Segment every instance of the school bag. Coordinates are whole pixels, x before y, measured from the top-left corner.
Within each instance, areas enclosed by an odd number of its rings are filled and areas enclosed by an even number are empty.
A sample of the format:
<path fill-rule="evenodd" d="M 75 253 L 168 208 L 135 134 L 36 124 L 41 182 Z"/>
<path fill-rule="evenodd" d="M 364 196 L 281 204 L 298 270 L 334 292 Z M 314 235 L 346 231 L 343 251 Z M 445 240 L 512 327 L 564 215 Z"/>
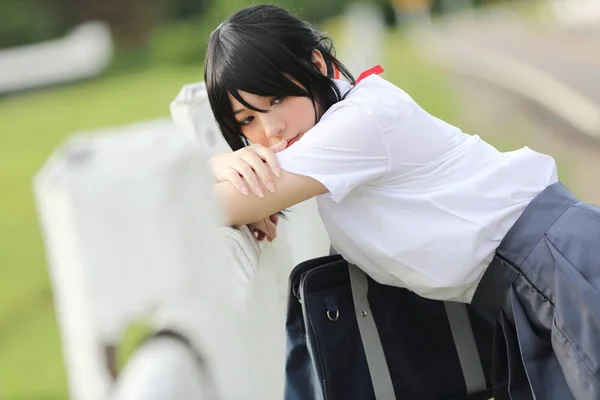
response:
<path fill-rule="evenodd" d="M 287 345 L 285 400 L 486 400 L 493 397 L 491 388 L 493 323 L 482 318 L 466 304 L 425 299 L 406 289 L 378 284 L 355 266 L 348 263 L 339 255 L 331 255 L 300 263 L 290 274 L 286 325 Z"/>

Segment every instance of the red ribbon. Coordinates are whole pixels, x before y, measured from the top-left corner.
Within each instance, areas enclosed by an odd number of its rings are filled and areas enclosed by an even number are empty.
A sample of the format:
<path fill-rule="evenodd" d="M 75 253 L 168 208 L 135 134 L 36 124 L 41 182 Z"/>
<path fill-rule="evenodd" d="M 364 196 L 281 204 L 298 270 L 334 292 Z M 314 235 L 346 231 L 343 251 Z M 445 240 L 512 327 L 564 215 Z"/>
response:
<path fill-rule="evenodd" d="M 356 84 L 357 84 L 362 80 L 373 74 L 380 74 L 384 72 L 383 68 L 379 65 L 377 65 L 361 73 L 357 79 L 356 80 Z"/>

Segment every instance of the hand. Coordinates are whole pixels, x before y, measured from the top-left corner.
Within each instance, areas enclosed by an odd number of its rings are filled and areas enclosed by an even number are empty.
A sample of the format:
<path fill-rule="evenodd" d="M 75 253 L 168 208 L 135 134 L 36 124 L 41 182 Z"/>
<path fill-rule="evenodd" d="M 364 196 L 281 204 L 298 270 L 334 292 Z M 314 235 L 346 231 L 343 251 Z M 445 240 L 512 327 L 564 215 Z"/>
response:
<path fill-rule="evenodd" d="M 279 219 L 279 214 L 274 214 L 269 217 L 259 221 L 247 225 L 260 243 L 262 241 L 266 238 L 271 243 L 276 237 L 276 232 L 277 226 Z"/>
<path fill-rule="evenodd" d="M 275 177 L 281 176 L 281 170 L 275 153 L 281 151 L 286 147 L 287 143 L 284 141 L 270 147 L 255 144 L 236 151 L 232 153 L 217 154 L 210 159 L 210 166 L 213 173 L 218 182 L 222 182 L 229 181 L 241 192 L 246 195 L 250 194 L 248 184 L 256 196 L 264 197 L 263 187 L 273 192 L 275 191 Z"/>

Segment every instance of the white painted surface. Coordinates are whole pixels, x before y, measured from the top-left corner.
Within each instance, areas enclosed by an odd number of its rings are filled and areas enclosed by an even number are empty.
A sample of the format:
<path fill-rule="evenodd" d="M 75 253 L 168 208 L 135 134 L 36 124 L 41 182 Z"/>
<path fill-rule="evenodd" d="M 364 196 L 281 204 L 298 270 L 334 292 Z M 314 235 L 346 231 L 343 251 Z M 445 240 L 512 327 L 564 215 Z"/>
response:
<path fill-rule="evenodd" d="M 170 104 L 170 110 L 173 121 L 180 130 L 182 132 L 195 140 L 199 145 L 202 148 L 210 154 L 230 152 L 231 150 L 221 135 L 211 110 L 206 91 L 204 82 L 197 82 L 184 85 L 176 97 Z"/>
<path fill-rule="evenodd" d="M 31 45 L 0 50 L 0 93 L 29 89 L 54 84 L 68 82 L 91 77 L 97 75 L 108 65 L 113 53 L 113 47 L 110 29 L 104 22 L 88 22 L 77 27 L 63 38 Z"/>
<path fill-rule="evenodd" d="M 113 400 L 215 400 L 219 398 L 211 386 L 212 382 L 206 370 L 193 352 L 186 345 L 167 337 L 159 337 L 144 344 L 133 354 L 112 390 L 110 397 Z"/>
<path fill-rule="evenodd" d="M 197 383 L 189 378 L 196 373 L 187 353 L 164 343 L 142 348 L 131 360 L 115 387 L 107 370 L 103 345 L 118 344 L 124 329 L 133 321 L 150 316 L 156 329 L 172 329 L 187 337 L 205 356 L 213 382 L 222 399 L 275 399 L 282 398 L 285 354 L 284 324 L 289 271 L 299 262 L 329 253 L 329 242 L 313 201 L 297 205 L 280 224 L 278 239 L 272 244 L 258 245 L 248 230 L 221 227 L 219 211 L 211 196 L 212 183 L 205 157 L 218 147 L 217 137 L 212 144 L 195 139 L 201 132 L 185 135 L 170 120 L 164 119 L 108 129 L 72 137 L 56 151 L 35 178 L 35 191 L 53 287 L 71 399 L 76 400 L 94 400 L 124 394 L 129 400 L 146 399 L 145 393 L 152 391 L 166 399 L 178 398 L 172 390 L 197 391 Z M 205 132 L 206 126 L 196 122 L 188 125 Z M 207 102 L 193 102 L 193 107 L 207 107 Z M 193 110 L 184 111 L 182 115 L 194 115 Z M 174 375 L 173 368 L 182 370 Z"/>
<path fill-rule="evenodd" d="M 90 135 L 74 137 L 59 149 L 36 177 L 35 188 L 49 261 L 72 399 L 100 399 L 105 397 L 111 384 L 103 354 L 103 344 L 117 344 L 123 330 L 130 321 L 150 313 L 184 293 L 195 291 L 202 293 L 202 303 L 211 304 L 218 301 L 224 314 L 231 313 L 235 296 L 224 298 L 219 283 L 228 282 L 230 291 L 238 291 L 242 284 L 235 280 L 232 272 L 225 269 L 216 233 L 219 222 L 219 212 L 206 193 L 212 187 L 203 153 L 182 135 L 177 134 L 171 122 L 166 120 Z"/>
<path fill-rule="evenodd" d="M 248 284 L 236 322 L 239 330 L 223 350 L 211 349 L 213 371 L 221 370 L 218 364 L 223 366 L 224 375 L 214 374 L 218 381 L 222 375 L 225 380 L 221 386 L 228 386 L 222 393 L 225 399 L 280 399 L 283 395 L 285 348 L 285 336 L 284 327 L 289 273 L 294 266 L 304 260 L 329 254 L 329 239 L 317 211 L 316 201 L 310 200 L 297 205 L 286 213 L 288 220 L 281 219 L 278 229 L 278 238 L 271 244 L 261 244 L 260 258 L 254 272 L 247 257 L 231 257 L 227 260 L 234 270 L 246 277 Z M 230 151 L 219 132 L 209 107 L 203 84 L 199 82 L 184 86 L 171 106 L 172 117 L 176 125 L 209 154 Z M 229 248 L 248 253 L 254 242 L 247 236 L 247 230 L 237 231 L 222 227 Z M 169 311 L 160 323 L 167 327 L 180 327 L 193 321 L 189 318 L 176 318 L 176 313 Z M 199 322 L 197 330 L 204 329 Z M 208 325 L 211 321 L 203 321 Z"/>

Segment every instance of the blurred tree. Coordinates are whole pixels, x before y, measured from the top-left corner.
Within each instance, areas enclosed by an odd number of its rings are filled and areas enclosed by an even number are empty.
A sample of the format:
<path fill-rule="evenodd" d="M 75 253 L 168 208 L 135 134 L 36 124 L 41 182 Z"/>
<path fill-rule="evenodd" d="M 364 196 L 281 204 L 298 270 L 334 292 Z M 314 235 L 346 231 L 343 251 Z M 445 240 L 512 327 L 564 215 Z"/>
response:
<path fill-rule="evenodd" d="M 138 45 L 146 43 L 152 31 L 159 22 L 158 11 L 160 4 L 159 0 L 87 0 L 83 2 L 75 0 L 53 0 L 62 12 L 62 17 L 76 23 L 89 20 L 102 20 L 107 22 L 111 27 L 117 43 L 127 46 Z"/>
<path fill-rule="evenodd" d="M 32 43 L 52 37 L 60 33 L 62 27 L 60 22 L 47 6 L 48 5 L 39 0 L 0 0 L 0 48 L 2 48 Z"/>
<path fill-rule="evenodd" d="M 198 16 L 203 14 L 207 9 L 210 4 L 210 0 L 178 0 L 176 1 L 170 1 L 164 2 L 169 5 L 170 10 L 169 14 L 170 18 L 177 20 L 186 20 L 198 18 Z"/>
<path fill-rule="evenodd" d="M 374 0 L 374 2 L 382 12 L 386 26 L 390 27 L 394 27 L 398 24 L 396 12 L 394 5 L 390 0 Z"/>
<path fill-rule="evenodd" d="M 150 37 L 153 30 L 160 24 L 173 19 L 193 19 L 205 12 L 211 0 L 52 0 L 0 0 L 0 48 L 15 46 L 51 39 L 63 34 L 74 26 L 88 20 L 96 19 L 106 21 L 112 27 L 117 43 L 129 47 L 146 43 Z"/>
<path fill-rule="evenodd" d="M 352 0 L 330 0 L 326 1 L 320 0 L 279 0 L 272 2 L 278 5 L 313 23 L 318 23 L 324 20 L 341 14 Z"/>

